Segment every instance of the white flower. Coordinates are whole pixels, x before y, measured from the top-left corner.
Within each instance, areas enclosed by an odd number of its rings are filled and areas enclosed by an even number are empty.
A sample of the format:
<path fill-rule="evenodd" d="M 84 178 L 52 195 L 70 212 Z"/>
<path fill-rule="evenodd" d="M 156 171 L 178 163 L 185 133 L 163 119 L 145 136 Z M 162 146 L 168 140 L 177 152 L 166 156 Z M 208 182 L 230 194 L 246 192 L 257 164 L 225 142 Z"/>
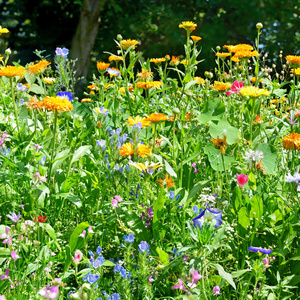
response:
<path fill-rule="evenodd" d="M 249 163 L 251 165 L 255 162 L 259 162 L 264 156 L 262 151 L 254 151 L 250 149 L 249 151 L 246 151 L 244 158 L 246 163 Z"/>
<path fill-rule="evenodd" d="M 300 180 L 300 174 L 296 172 L 293 177 L 290 173 L 286 176 L 286 177 L 285 181 L 290 183 L 291 182 L 299 182 Z"/>

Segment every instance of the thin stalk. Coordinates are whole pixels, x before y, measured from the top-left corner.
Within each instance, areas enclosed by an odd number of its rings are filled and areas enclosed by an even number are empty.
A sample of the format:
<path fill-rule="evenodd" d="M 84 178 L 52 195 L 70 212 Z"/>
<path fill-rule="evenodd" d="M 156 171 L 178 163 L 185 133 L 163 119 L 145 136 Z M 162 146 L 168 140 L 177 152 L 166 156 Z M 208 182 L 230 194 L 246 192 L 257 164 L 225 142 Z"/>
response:
<path fill-rule="evenodd" d="M 11 92 L 13 105 L 14 107 L 15 121 L 16 119 L 17 129 L 19 133 L 20 130 L 18 116 L 18 111 L 17 106 L 15 101 L 15 97 L 13 83 L 13 79 L 11 76 L 10 78 Z"/>
<path fill-rule="evenodd" d="M 51 175 L 53 165 L 53 161 L 55 152 L 55 142 L 56 138 L 57 124 L 57 119 L 58 113 L 56 109 L 55 108 L 54 115 L 54 123 L 53 136 L 52 151 L 51 156 L 51 160 L 50 175 Z"/>

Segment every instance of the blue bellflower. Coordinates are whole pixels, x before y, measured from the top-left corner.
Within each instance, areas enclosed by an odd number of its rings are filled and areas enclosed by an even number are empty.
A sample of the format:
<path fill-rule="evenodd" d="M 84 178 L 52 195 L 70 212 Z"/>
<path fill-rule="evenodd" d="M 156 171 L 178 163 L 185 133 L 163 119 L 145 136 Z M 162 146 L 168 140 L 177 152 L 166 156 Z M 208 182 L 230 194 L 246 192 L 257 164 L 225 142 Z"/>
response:
<path fill-rule="evenodd" d="M 198 226 L 201 230 L 202 228 L 203 223 L 208 221 L 209 222 L 214 221 L 216 222 L 215 227 L 216 228 L 222 224 L 222 215 L 221 211 L 217 211 L 207 208 L 205 210 L 200 213 L 197 217 L 193 218 L 194 225 L 195 227 Z"/>
<path fill-rule="evenodd" d="M 274 251 L 271 250 L 257 247 L 248 247 L 248 249 L 249 251 L 258 252 L 265 254 L 270 254 Z"/>

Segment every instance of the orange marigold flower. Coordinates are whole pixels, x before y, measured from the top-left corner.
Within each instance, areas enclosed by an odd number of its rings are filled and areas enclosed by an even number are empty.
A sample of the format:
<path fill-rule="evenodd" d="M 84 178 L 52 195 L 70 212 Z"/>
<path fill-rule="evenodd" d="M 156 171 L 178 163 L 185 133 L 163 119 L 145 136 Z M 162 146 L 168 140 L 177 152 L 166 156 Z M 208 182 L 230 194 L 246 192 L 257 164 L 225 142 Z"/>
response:
<path fill-rule="evenodd" d="M 287 54 L 286 59 L 290 64 L 291 66 L 296 67 L 300 66 L 300 56 L 292 55 L 288 55 Z"/>
<path fill-rule="evenodd" d="M 234 52 L 231 50 L 233 50 L 235 46 L 233 45 L 224 45 L 223 48 L 225 48 L 230 52 Z"/>
<path fill-rule="evenodd" d="M 126 50 L 130 47 L 134 48 L 133 49 L 140 43 L 136 40 L 133 40 L 129 39 L 127 40 L 121 40 L 120 43 L 122 49 Z"/>
<path fill-rule="evenodd" d="M 216 55 L 217 56 L 221 58 L 225 58 L 231 55 L 231 53 L 223 53 L 217 52 Z"/>
<path fill-rule="evenodd" d="M 260 125 L 264 122 L 263 121 L 260 115 L 257 115 L 254 120 L 253 123 L 253 125 Z"/>
<path fill-rule="evenodd" d="M 122 61 L 123 59 L 123 57 L 121 56 L 114 55 L 110 55 L 108 59 L 110 62 L 113 61 Z"/>
<path fill-rule="evenodd" d="M 110 63 L 101 62 L 97 62 L 97 68 L 100 73 L 101 73 L 107 70 L 107 69 L 110 65 Z"/>
<path fill-rule="evenodd" d="M 135 154 L 133 145 L 129 142 L 122 145 L 119 151 L 119 152 L 121 155 L 122 156 L 130 156 Z M 151 154 L 151 149 L 146 145 L 142 144 L 138 144 L 136 151 L 136 154 L 142 157 L 146 157 Z"/>
<path fill-rule="evenodd" d="M 51 63 L 46 60 L 42 60 L 35 64 L 27 64 L 28 73 L 32 75 L 32 76 L 43 72 Z"/>
<path fill-rule="evenodd" d="M 98 84 L 92 84 L 86 87 L 90 89 L 93 90 L 99 90 Z"/>
<path fill-rule="evenodd" d="M 151 79 L 153 76 L 153 72 L 150 72 L 146 69 L 141 69 L 143 70 L 139 73 L 137 73 L 137 77 L 138 77 L 145 81 Z"/>
<path fill-rule="evenodd" d="M 175 65 L 175 66 L 179 64 L 180 56 L 172 56 L 172 58 L 170 62 L 170 65 Z"/>
<path fill-rule="evenodd" d="M 192 31 L 195 30 L 196 26 L 197 28 L 197 24 L 191 21 L 186 21 L 182 22 L 180 25 L 179 23 L 179 28 L 183 28 L 188 31 Z"/>
<path fill-rule="evenodd" d="M 192 35 L 191 38 L 195 43 L 201 40 L 202 38 L 201 37 Z"/>
<path fill-rule="evenodd" d="M 231 83 L 226 83 L 222 82 L 216 81 L 214 83 L 213 89 L 216 90 L 220 91 L 224 91 L 229 88 L 231 87 Z"/>
<path fill-rule="evenodd" d="M 242 51 L 249 51 L 253 50 L 253 46 L 246 44 L 239 44 L 232 47 L 230 47 L 227 49 L 231 52 L 235 52 L 234 53 Z"/>
<path fill-rule="evenodd" d="M 159 89 L 163 84 L 162 82 L 158 81 L 154 81 L 150 82 L 136 82 L 136 87 L 140 89 L 149 89 L 153 87 Z"/>
<path fill-rule="evenodd" d="M 216 149 L 220 149 L 221 153 L 224 154 L 225 154 L 226 146 L 226 135 L 223 135 L 223 139 L 220 139 L 218 135 L 217 138 L 218 139 L 213 139 L 212 137 L 211 141 L 212 141 L 214 146 Z"/>
<path fill-rule="evenodd" d="M 55 78 L 45 77 L 44 76 L 43 81 L 49 84 L 51 84 L 55 83 Z"/>
<path fill-rule="evenodd" d="M 261 79 L 258 80 L 258 77 L 252 77 L 251 80 L 251 82 L 255 83 L 255 82 L 259 81 L 260 83 L 264 81 Z"/>
<path fill-rule="evenodd" d="M 127 120 L 125 121 L 129 124 L 126 126 L 133 126 L 139 124 L 137 123 L 141 123 L 142 124 L 142 128 L 146 128 L 144 127 L 149 126 L 151 125 L 150 121 L 146 119 L 139 116 L 133 117 L 129 116 Z"/>
<path fill-rule="evenodd" d="M 167 188 L 169 188 L 175 185 L 175 184 L 172 179 L 173 178 L 169 177 L 166 173 L 165 175 L 165 178 L 163 179 L 159 179 L 157 180 L 161 188 L 164 182 L 165 183 L 166 183 Z"/>
<path fill-rule="evenodd" d="M 170 60 L 170 55 L 166 54 L 168 55 L 165 55 L 165 58 L 168 60 Z"/>
<path fill-rule="evenodd" d="M 47 109 L 49 110 L 56 111 L 54 110 L 61 111 L 68 111 L 73 110 L 73 106 L 69 100 L 68 99 L 57 96 L 55 97 L 45 97 L 43 100 L 41 105 Z"/>
<path fill-rule="evenodd" d="M 283 144 L 284 149 L 290 150 L 288 149 L 296 150 L 300 150 L 300 134 L 296 133 L 292 133 L 287 136 L 284 137 L 282 142 Z"/>
<path fill-rule="evenodd" d="M 240 62 L 241 61 L 238 57 L 233 56 L 232 55 L 231 60 L 235 62 Z"/>
<path fill-rule="evenodd" d="M 25 73 L 25 68 L 22 66 L 5 66 L 0 68 L 0 76 L 12 77 L 17 76 L 23 76 Z"/>
<path fill-rule="evenodd" d="M 234 54 L 234 58 L 235 57 L 239 59 L 247 59 L 251 57 L 257 56 L 259 55 L 257 51 L 256 50 L 252 51 L 249 51 L 245 50 L 243 51 L 239 51 Z"/>
<path fill-rule="evenodd" d="M 257 98 L 263 95 L 269 96 L 270 94 L 270 92 L 268 90 L 264 89 L 259 89 L 258 87 L 252 86 L 246 86 L 240 89 L 240 93 L 244 96 L 248 96 L 252 98 Z"/>
<path fill-rule="evenodd" d="M 204 85 L 205 84 L 205 80 L 201 77 L 194 77 L 194 80 L 197 80 L 196 84 L 200 84 Z"/>
<path fill-rule="evenodd" d="M 42 101 L 40 101 L 36 98 L 35 94 L 32 98 L 28 97 L 29 101 L 25 103 L 27 106 L 28 111 L 30 109 L 35 109 L 40 110 L 42 107 Z"/>
<path fill-rule="evenodd" d="M 297 69 L 293 69 L 292 68 L 291 73 L 293 73 L 297 76 L 300 76 L 300 68 L 295 68 Z"/>
<path fill-rule="evenodd" d="M 153 123 L 157 123 L 168 120 L 168 116 L 165 115 L 161 113 L 153 113 L 149 115 L 146 118 L 147 121 L 151 121 Z"/>
<path fill-rule="evenodd" d="M 166 61 L 166 58 L 152 58 L 151 57 L 150 62 L 154 62 L 155 64 L 159 64 Z"/>

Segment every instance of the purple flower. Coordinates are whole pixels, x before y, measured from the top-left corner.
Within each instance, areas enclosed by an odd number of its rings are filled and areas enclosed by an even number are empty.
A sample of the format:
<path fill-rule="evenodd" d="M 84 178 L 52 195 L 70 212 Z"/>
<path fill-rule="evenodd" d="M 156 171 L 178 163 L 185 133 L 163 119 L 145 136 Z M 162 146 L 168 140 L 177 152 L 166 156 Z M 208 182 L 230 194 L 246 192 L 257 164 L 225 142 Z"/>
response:
<path fill-rule="evenodd" d="M 265 254 L 269 254 L 273 252 L 272 250 L 262 248 L 256 247 L 248 247 L 248 249 L 249 251 L 258 252 Z"/>
<path fill-rule="evenodd" d="M 62 92 L 58 92 L 56 95 L 56 96 L 66 99 L 71 102 L 73 100 L 73 96 L 71 92 L 61 91 Z"/>
<path fill-rule="evenodd" d="M 121 270 L 121 266 L 117 263 L 114 268 L 115 273 L 116 272 L 120 272 Z"/>
<path fill-rule="evenodd" d="M 170 199 L 173 200 L 175 195 L 174 191 L 170 191 L 169 196 Z"/>
<path fill-rule="evenodd" d="M 131 233 L 127 236 L 128 235 L 124 235 L 124 238 L 125 242 L 132 243 L 134 242 L 134 235 L 135 234 Z"/>
<path fill-rule="evenodd" d="M 40 290 L 39 290 L 38 294 L 44 297 L 44 299 L 57 299 L 59 295 L 59 286 L 54 286 L 50 287 L 49 284 L 47 287 Z"/>
<path fill-rule="evenodd" d="M 220 291 L 220 287 L 219 286 L 215 286 L 213 289 L 214 294 L 212 295 L 216 296 L 221 294 Z"/>
<path fill-rule="evenodd" d="M 149 250 L 150 246 L 149 245 L 146 241 L 142 241 L 138 246 L 138 248 L 140 252 L 145 252 L 146 250 L 148 254 L 150 252 Z"/>
<path fill-rule="evenodd" d="M 96 250 L 97 255 L 101 255 L 100 254 L 102 250 L 102 249 L 99 245 Z"/>
<path fill-rule="evenodd" d="M 6 269 L 5 274 L 6 275 L 1 275 L 0 279 L 3 280 L 5 279 L 9 279 L 9 269 Z"/>
<path fill-rule="evenodd" d="M 17 223 L 21 217 L 21 216 L 20 212 L 17 216 L 13 211 L 12 215 L 7 214 L 6 216 L 12 220 L 13 222 Z"/>
<path fill-rule="evenodd" d="M 60 57 L 66 58 L 69 52 L 69 50 L 65 48 L 61 48 L 57 47 L 55 53 L 56 51 L 56 55 L 58 56 L 62 56 Z"/>
<path fill-rule="evenodd" d="M 207 208 L 205 210 L 200 213 L 197 217 L 193 218 L 194 226 L 199 226 L 200 230 L 201 229 L 203 224 L 205 221 L 210 221 L 208 222 L 215 220 L 216 224 L 215 223 L 215 228 L 216 228 L 222 224 L 222 215 L 221 211 L 215 211 L 211 209 Z"/>

